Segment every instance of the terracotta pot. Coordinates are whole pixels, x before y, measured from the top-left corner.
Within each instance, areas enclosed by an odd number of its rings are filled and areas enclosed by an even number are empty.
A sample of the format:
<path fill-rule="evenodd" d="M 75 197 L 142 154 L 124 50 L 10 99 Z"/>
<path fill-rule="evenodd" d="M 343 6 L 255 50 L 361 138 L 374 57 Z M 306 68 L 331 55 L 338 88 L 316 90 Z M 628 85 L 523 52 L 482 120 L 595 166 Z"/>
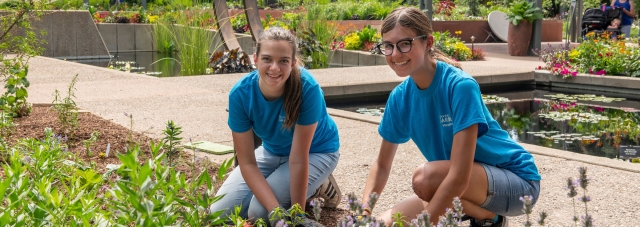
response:
<path fill-rule="evenodd" d="M 508 35 L 508 51 L 511 56 L 527 56 L 528 52 L 529 45 L 532 33 L 532 24 L 525 20 L 523 20 L 516 26 L 509 22 Z"/>

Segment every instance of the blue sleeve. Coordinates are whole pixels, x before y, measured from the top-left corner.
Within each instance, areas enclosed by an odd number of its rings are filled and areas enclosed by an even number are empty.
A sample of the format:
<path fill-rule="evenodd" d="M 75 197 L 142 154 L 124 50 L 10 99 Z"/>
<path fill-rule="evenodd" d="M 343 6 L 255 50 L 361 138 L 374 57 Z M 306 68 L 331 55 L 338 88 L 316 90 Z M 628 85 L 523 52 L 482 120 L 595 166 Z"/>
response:
<path fill-rule="evenodd" d="M 228 125 L 233 132 L 243 133 L 252 128 L 252 123 L 248 116 L 247 112 L 244 108 L 242 104 L 244 103 L 241 96 L 237 90 L 230 92 L 229 99 L 229 106 L 228 110 L 229 114 L 228 121 Z"/>
<path fill-rule="evenodd" d="M 306 88 L 305 88 L 303 83 L 302 102 L 300 108 L 300 113 L 296 124 L 305 125 L 310 125 L 315 123 L 319 121 L 325 112 L 323 110 L 326 106 L 323 94 L 319 84 L 315 83 Z"/>
<path fill-rule="evenodd" d="M 453 119 L 453 125 L 454 135 L 458 132 L 465 129 L 474 124 L 478 124 L 478 137 L 480 137 L 488 131 L 488 125 L 485 117 L 484 110 L 485 107 L 483 103 L 478 83 L 471 79 L 465 79 L 456 84 L 452 93 L 452 106 L 451 104 Z"/>
<path fill-rule="evenodd" d="M 390 95 L 388 99 L 382 119 L 378 128 L 378 132 L 382 138 L 392 143 L 399 144 L 409 141 L 410 137 L 409 133 L 406 129 L 403 124 L 404 121 L 400 120 L 403 118 L 398 110 L 399 107 L 397 106 L 396 101 L 395 89 Z"/>

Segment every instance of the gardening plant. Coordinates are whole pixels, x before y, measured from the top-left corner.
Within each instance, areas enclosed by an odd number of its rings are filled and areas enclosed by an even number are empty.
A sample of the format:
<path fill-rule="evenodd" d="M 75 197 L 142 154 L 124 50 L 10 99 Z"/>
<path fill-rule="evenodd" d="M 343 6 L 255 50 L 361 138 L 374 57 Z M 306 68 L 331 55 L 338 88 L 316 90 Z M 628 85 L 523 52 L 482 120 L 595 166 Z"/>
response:
<path fill-rule="evenodd" d="M 55 98 L 53 102 L 53 106 L 57 112 L 60 123 L 62 126 L 63 133 L 69 137 L 73 137 L 78 124 L 78 116 L 77 107 L 74 98 L 76 98 L 74 91 L 77 89 L 74 87 L 77 80 L 77 74 L 72 80 L 67 90 L 67 96 L 63 98 L 60 97 L 60 93 L 56 88 L 55 93 Z"/>
<path fill-rule="evenodd" d="M 182 146 L 180 144 L 182 140 L 182 137 L 178 137 L 182 134 L 182 128 L 174 124 L 173 120 L 169 120 L 165 129 L 163 132 L 164 136 L 162 143 L 164 149 L 168 158 L 169 165 L 173 165 L 175 160 L 179 154 L 182 150 Z"/>
<path fill-rule="evenodd" d="M 31 25 L 32 22 L 39 19 L 42 15 L 42 10 L 45 4 L 45 1 L 22 0 L 13 2 L 13 7 L 6 9 L 5 13 L 0 19 L 0 79 L 4 82 L 3 91 L 0 95 L 0 107 L 8 107 L 8 111 L 16 117 L 28 115 L 31 111 L 31 105 L 27 102 L 29 82 L 27 78 L 28 70 L 28 62 L 30 58 L 41 54 L 44 49 L 39 46 L 44 42 L 38 36 Z M 44 30 L 39 34 L 44 35 Z"/>
<path fill-rule="evenodd" d="M 0 142 L 6 142 L 5 139 L 12 135 L 15 131 L 15 126 L 16 126 L 13 120 L 12 114 L 8 111 L 4 111 L 0 112 Z"/>
<path fill-rule="evenodd" d="M 92 155 L 91 147 L 98 139 L 100 133 L 97 131 L 93 131 L 89 139 L 83 141 L 83 142 L 87 156 L 91 157 Z"/>

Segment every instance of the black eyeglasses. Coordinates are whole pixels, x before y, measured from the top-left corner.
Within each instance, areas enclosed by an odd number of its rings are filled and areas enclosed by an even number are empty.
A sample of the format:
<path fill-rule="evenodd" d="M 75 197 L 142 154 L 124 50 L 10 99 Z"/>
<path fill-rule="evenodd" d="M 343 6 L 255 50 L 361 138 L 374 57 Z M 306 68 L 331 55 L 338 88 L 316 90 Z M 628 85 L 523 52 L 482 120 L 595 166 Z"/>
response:
<path fill-rule="evenodd" d="M 403 40 L 398 41 L 395 45 L 390 43 L 382 43 L 377 45 L 376 48 L 385 55 L 388 56 L 392 54 L 394 50 L 394 49 L 398 49 L 401 53 L 406 53 L 410 51 L 412 46 L 412 42 L 416 39 L 421 39 L 426 37 L 429 35 L 422 35 L 411 39 Z"/>

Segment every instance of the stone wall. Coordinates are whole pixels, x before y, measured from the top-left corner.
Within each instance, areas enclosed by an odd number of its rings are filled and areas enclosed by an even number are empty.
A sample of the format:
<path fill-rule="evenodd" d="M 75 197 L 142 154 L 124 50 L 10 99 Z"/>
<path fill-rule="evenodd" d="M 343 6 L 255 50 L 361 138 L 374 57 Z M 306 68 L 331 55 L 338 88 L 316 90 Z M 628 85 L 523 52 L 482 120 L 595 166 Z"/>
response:
<path fill-rule="evenodd" d="M 66 11 L 45 11 L 43 17 L 32 21 L 32 27 L 37 35 L 46 42 L 43 46 L 44 50 L 41 56 L 53 57 L 63 59 L 80 59 L 103 58 L 109 58 L 109 53 L 95 24 L 91 16 L 88 11 L 79 11 L 70 10 Z M 14 35 L 24 35 L 24 31 L 12 31 Z M 41 35 L 41 31 L 46 31 L 45 35 Z"/>
<path fill-rule="evenodd" d="M 142 51 L 156 51 L 157 49 L 155 42 L 153 25 L 145 24 L 128 24 L 108 23 L 96 24 L 99 31 L 109 52 L 117 52 L 121 53 L 125 52 Z M 248 54 L 254 54 L 254 43 L 250 35 L 240 34 L 235 34 L 242 49 Z M 214 36 L 216 37 L 210 51 L 211 52 L 224 50 L 221 39 L 217 35 L 217 31 L 211 30 Z"/>

